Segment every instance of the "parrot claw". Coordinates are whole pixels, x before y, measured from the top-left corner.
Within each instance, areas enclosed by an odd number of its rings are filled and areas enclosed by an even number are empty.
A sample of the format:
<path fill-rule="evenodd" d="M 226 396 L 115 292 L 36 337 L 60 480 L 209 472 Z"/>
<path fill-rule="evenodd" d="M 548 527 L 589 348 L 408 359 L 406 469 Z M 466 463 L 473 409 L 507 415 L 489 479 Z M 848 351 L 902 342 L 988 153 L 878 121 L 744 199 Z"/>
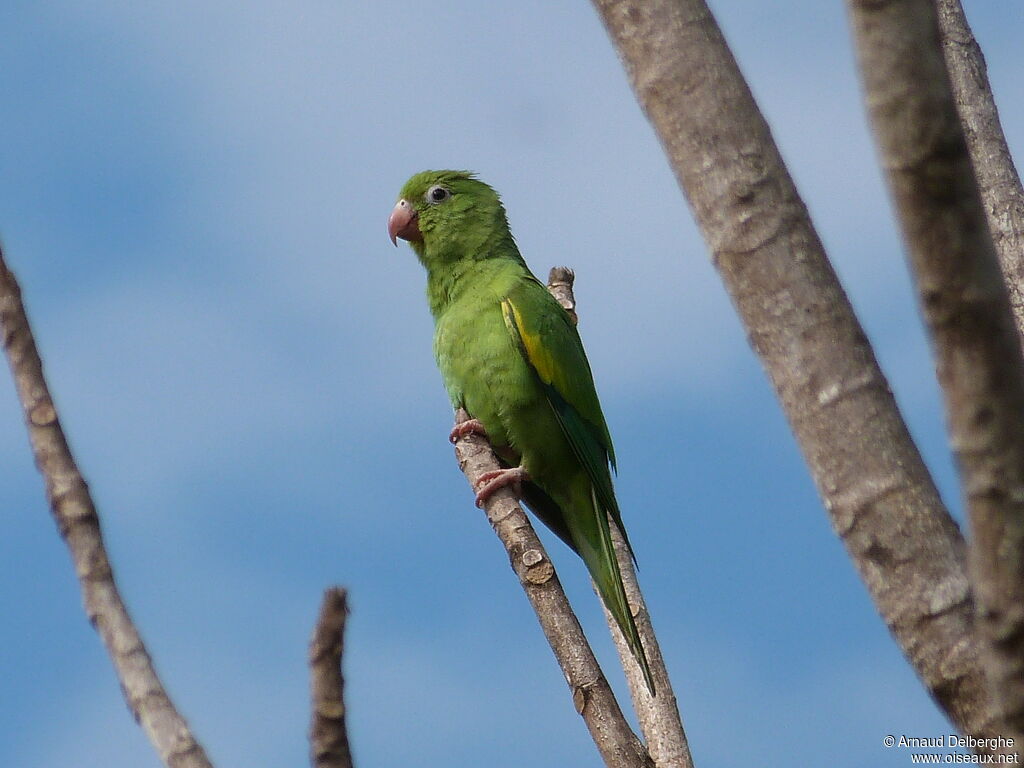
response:
<path fill-rule="evenodd" d="M 482 423 L 478 419 L 471 418 L 454 426 L 450 433 L 449 438 L 451 443 L 456 444 L 462 438 L 470 434 L 477 434 L 486 438 L 487 434 Z"/>
<path fill-rule="evenodd" d="M 521 467 L 514 467 L 490 471 L 482 474 L 477 481 L 476 505 L 481 508 L 492 495 L 502 488 L 511 487 L 517 498 L 521 498 L 523 480 L 528 479 L 527 471 Z"/>

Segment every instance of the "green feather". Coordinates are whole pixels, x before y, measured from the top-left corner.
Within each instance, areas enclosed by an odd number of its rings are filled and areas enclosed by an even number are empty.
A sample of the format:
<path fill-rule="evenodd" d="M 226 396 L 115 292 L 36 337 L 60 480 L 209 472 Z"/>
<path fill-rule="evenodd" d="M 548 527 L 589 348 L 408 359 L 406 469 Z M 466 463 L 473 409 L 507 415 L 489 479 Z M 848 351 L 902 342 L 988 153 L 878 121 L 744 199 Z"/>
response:
<path fill-rule="evenodd" d="M 519 463 L 530 475 L 523 489 L 523 501 L 561 538 L 581 556 L 606 607 L 614 617 L 644 675 L 652 696 L 655 689 L 644 651 L 627 601 L 610 536 L 609 516 L 621 532 L 632 555 L 613 488 L 614 451 L 581 340 L 567 313 L 528 269 L 512 237 L 502 203 L 494 190 L 465 171 L 428 171 L 412 176 L 399 195 L 415 209 L 421 239 L 410 243 L 427 271 L 427 297 L 435 322 L 434 353 L 453 407 L 463 407 L 483 424 L 492 445 L 507 464 Z"/>

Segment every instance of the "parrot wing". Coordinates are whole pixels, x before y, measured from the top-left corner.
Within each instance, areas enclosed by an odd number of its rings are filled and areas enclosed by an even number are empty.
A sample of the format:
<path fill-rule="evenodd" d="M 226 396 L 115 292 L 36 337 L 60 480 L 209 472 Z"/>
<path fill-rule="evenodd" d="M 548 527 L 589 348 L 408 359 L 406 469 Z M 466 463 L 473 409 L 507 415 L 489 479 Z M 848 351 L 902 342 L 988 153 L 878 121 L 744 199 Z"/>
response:
<path fill-rule="evenodd" d="M 502 303 L 505 321 L 516 346 L 536 376 L 564 434 L 591 482 L 598 502 L 611 516 L 633 554 L 614 493 L 609 466 L 615 467 L 614 449 L 596 392 L 591 371 L 579 335 L 567 314 L 537 279 L 529 279 L 511 291 Z"/>
<path fill-rule="evenodd" d="M 643 674 L 651 695 L 655 693 L 654 681 L 635 621 L 631 613 L 615 554 L 608 521 L 610 516 L 621 533 L 631 557 L 635 560 L 614 494 L 609 464 L 614 465 L 614 453 L 595 389 L 591 372 L 579 336 L 568 315 L 535 278 L 522 281 L 502 301 L 503 316 L 513 342 L 534 374 L 576 459 L 585 472 L 572 482 L 577 488 L 572 510 L 564 510 L 564 532 L 586 564 L 604 604 L 615 619 Z"/>

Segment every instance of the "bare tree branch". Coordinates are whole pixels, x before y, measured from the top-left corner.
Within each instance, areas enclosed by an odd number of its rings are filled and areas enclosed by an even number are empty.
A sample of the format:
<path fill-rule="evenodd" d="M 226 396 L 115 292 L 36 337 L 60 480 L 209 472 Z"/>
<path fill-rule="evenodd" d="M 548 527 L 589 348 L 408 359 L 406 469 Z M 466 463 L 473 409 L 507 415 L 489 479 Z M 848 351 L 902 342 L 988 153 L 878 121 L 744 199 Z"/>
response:
<path fill-rule="evenodd" d="M 23 410 L 35 461 L 45 481 L 47 498 L 61 535 L 69 549 L 81 587 L 85 612 L 102 639 L 115 668 L 127 704 L 167 768 L 212 768 L 207 756 L 172 703 L 161 682 L 141 638 L 121 598 L 103 542 L 99 518 L 87 486 L 67 445 L 43 372 L 42 365 L 22 302 L 20 289 L 12 273 L 7 268 L 0 251 L 0 325 L 3 343 Z"/>
<path fill-rule="evenodd" d="M 988 228 L 941 49 L 937 13 L 931 0 L 888 2 L 848 0 L 868 108 L 910 256 L 923 313 L 931 335 L 946 406 L 947 419 L 971 520 L 971 580 L 977 604 L 987 671 L 1010 735 L 1024 743 L 1024 368 L 1017 330 Z"/>
<path fill-rule="evenodd" d="M 937 0 L 937 5 L 943 50 L 957 106 L 992 236 L 1006 282 L 1018 330 L 1024 334 L 1024 190 L 1008 148 L 988 79 L 984 56 L 968 25 L 960 0 Z"/>
<path fill-rule="evenodd" d="M 654 768 L 643 745 L 629 727 L 558 580 L 554 567 L 530 523 L 511 490 L 503 489 L 491 496 L 484 505 L 488 519 L 508 553 L 511 565 L 535 611 L 549 643 L 567 680 L 576 710 L 582 716 L 605 763 L 610 768 Z M 469 434 L 458 439 L 455 445 L 456 458 L 471 487 L 475 489 L 483 473 L 502 468 L 483 436 Z M 465 410 L 459 409 L 454 422 L 458 425 L 470 419 Z"/>
<path fill-rule="evenodd" d="M 312 638 L 309 651 L 312 709 L 310 736 L 312 768 L 352 768 L 353 764 L 347 735 L 346 714 L 343 695 L 344 683 L 341 666 L 344 648 L 344 631 L 348 610 L 346 589 L 333 587 L 325 591 L 318 620 Z"/>
<path fill-rule="evenodd" d="M 773 384 L 831 518 L 881 614 L 926 686 L 960 729 L 973 734 L 990 733 L 994 717 L 973 633 L 973 603 L 965 570 L 964 543 L 910 437 L 864 333 L 838 281 L 767 126 L 704 0 L 593 0 L 626 67 L 638 99 L 658 135 L 712 253 L 714 261 Z"/>
<path fill-rule="evenodd" d="M 611 524 L 610 528 L 618 564 L 630 607 L 640 635 L 658 695 L 651 698 L 642 673 L 615 619 L 604 605 L 604 613 L 628 681 L 634 706 L 649 754 L 658 768 L 692 768 L 693 763 L 672 685 L 637 577 L 628 548 L 616 525 Z M 573 288 L 574 274 L 568 267 L 553 267 L 549 272 L 548 289 L 570 315 L 575 325 L 578 319 Z"/>

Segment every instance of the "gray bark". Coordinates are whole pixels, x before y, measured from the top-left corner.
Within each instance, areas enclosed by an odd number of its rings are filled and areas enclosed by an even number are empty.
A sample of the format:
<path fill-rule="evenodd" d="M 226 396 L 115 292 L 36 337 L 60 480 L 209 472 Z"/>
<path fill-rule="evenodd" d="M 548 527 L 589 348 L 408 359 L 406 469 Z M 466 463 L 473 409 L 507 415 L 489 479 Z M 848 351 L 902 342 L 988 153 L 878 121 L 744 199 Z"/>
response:
<path fill-rule="evenodd" d="M 944 56 L 993 241 L 1003 271 L 1018 329 L 1024 334 L 1024 191 L 1004 136 L 994 98 L 988 80 L 985 59 L 964 15 L 960 0 L 937 0 L 937 5 Z"/>
<path fill-rule="evenodd" d="M 883 618 L 925 685 L 956 725 L 968 734 L 991 734 L 994 719 L 973 630 L 974 614 L 961 534 L 944 505 L 899 412 L 862 329 L 838 281 L 767 126 L 708 8 L 702 0 L 593 0 L 626 68 L 637 98 L 656 131 L 703 234 L 717 268 L 776 391 L 832 521 Z"/>
<path fill-rule="evenodd" d="M 971 524 L 970 574 L 978 612 L 984 664 L 1004 725 L 1001 733 L 1024 745 L 1024 363 L 1008 296 L 992 242 L 942 53 L 936 9 L 931 0 L 848 0 L 868 109 L 906 243 L 923 313 L 929 331 L 946 406 L 947 421 Z"/>
<path fill-rule="evenodd" d="M 655 768 L 644 746 L 629 727 L 561 586 L 551 561 L 511 489 L 501 489 L 483 504 L 488 519 L 508 553 L 511 565 L 535 611 L 542 628 L 568 683 L 576 711 L 581 715 L 607 768 Z M 484 437 L 470 433 L 455 442 L 456 458 L 471 487 L 475 490 L 483 473 L 500 469 L 501 465 Z M 468 420 L 468 414 L 460 409 L 456 416 L 456 426 Z"/>

